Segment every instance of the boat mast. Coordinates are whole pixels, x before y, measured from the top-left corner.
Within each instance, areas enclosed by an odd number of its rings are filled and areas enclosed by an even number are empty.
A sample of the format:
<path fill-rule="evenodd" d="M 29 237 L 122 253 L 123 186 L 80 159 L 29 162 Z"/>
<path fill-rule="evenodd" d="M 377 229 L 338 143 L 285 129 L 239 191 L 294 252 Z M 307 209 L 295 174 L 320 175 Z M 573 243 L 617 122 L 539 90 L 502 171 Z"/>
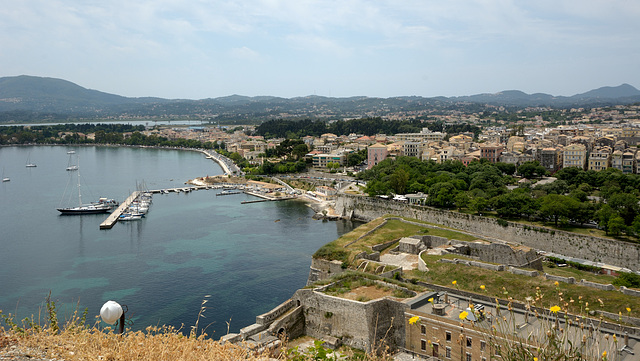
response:
<path fill-rule="evenodd" d="M 79 155 L 77 158 L 77 164 L 78 168 L 77 173 L 77 177 L 78 181 L 77 184 L 79 199 L 79 206 L 81 206 L 82 205 L 81 194 L 80 178 L 79 163 Z"/>

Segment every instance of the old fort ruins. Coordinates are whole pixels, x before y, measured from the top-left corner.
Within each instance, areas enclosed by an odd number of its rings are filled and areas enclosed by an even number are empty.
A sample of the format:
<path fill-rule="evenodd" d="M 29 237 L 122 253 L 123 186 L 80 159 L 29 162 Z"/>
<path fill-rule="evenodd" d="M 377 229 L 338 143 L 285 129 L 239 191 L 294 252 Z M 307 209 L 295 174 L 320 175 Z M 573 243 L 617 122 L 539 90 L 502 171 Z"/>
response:
<path fill-rule="evenodd" d="M 272 310 L 257 317 L 255 324 L 243 328 L 239 333 L 226 335 L 221 340 L 225 342 L 243 343 L 255 348 L 278 347 L 283 338 L 292 339 L 305 335 L 324 341 L 325 346 L 335 348 L 344 345 L 368 351 L 384 348 L 424 358 L 484 360 L 496 353 L 494 346 L 487 344 L 488 331 L 482 328 L 504 317 L 510 317 L 522 335 L 537 335 L 553 317 L 548 309 L 533 307 L 521 301 L 505 300 L 451 286 L 405 279 L 405 274 L 414 270 L 429 272 L 429 267 L 421 255 L 446 255 L 437 261 L 463 267 L 471 273 L 487 270 L 553 283 L 582 287 L 600 292 L 619 292 L 634 299 L 640 295 L 639 290 L 544 273 L 543 264 L 544 253 L 598 262 L 616 270 L 638 271 L 640 256 L 638 245 L 509 222 L 498 222 L 494 219 L 364 197 L 341 195 L 337 198 L 335 210 L 341 217 L 377 222 L 339 248 L 353 251 L 347 266 L 344 259 L 312 258 L 307 287 L 295 292 L 291 298 Z M 615 353 L 619 360 L 632 360 L 640 354 L 640 319 L 629 315 L 623 324 L 616 322 L 616 313 L 599 311 L 584 318 L 597 352 Z M 466 241 L 429 234 L 415 234 L 367 246 L 367 251 L 351 247 L 392 221 L 432 229 L 453 229 L 471 239 Z M 608 334 L 617 334 L 620 342 L 612 343 Z M 376 296 L 357 292 L 369 289 L 380 294 Z M 564 324 L 566 328 L 580 332 L 576 325 Z M 472 318 L 458 317 L 464 312 L 472 312 Z M 503 312 L 509 306 L 509 315 Z"/>

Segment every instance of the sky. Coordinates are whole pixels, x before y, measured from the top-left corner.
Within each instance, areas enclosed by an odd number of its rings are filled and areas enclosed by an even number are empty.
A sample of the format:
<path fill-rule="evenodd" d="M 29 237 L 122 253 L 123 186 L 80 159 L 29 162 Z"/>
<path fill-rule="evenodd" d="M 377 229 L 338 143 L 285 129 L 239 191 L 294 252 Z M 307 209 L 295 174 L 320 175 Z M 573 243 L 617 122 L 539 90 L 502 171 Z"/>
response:
<path fill-rule="evenodd" d="M 517 89 L 526 92 L 568 96 L 604 86 L 616 86 L 626 82 L 640 89 L 640 1 L 633 0 L 231 0 L 13 0 L 4 2 L 0 8 L 0 77 L 26 75 L 65 79 L 87 88 L 130 97 L 150 96 L 174 99 L 203 99 L 230 95 L 294 97 L 312 95 L 339 97 L 359 96 L 382 97 L 405 96 L 461 96 Z"/>

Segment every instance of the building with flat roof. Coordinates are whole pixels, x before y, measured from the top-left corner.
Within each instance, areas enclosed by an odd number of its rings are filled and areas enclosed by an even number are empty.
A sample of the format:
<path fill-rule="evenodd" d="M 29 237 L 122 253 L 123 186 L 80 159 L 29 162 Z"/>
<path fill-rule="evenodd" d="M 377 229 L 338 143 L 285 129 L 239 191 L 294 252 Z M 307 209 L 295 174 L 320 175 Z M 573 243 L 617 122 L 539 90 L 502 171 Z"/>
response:
<path fill-rule="evenodd" d="M 446 291 L 434 291 L 422 294 L 407 302 L 408 308 L 405 313 L 405 350 L 420 357 L 435 357 L 441 360 L 484 361 L 502 359 L 501 354 L 518 347 L 529 351 L 532 356 L 539 357 L 538 348 L 544 347 L 552 336 L 561 341 L 560 348 L 564 350 L 579 349 L 585 360 L 601 360 L 601 356 L 605 350 L 609 358 L 622 361 L 636 360 L 640 354 L 640 345 L 634 329 L 603 323 L 598 320 L 567 315 L 567 319 L 562 311 L 554 313 L 548 309 L 537 308 L 533 306 L 513 303 L 503 300 L 491 302 L 488 297 L 450 293 Z M 615 341 L 612 335 L 617 335 Z"/>

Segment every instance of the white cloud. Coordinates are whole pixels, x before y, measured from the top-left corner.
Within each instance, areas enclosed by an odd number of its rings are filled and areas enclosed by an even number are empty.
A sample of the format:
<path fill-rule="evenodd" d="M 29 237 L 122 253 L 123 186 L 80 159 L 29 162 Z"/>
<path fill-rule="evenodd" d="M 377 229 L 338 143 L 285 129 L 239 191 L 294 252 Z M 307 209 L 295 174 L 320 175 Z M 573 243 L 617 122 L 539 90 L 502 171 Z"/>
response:
<path fill-rule="evenodd" d="M 234 58 L 244 60 L 249 60 L 253 61 L 262 59 L 259 53 L 245 46 L 242 47 L 238 48 L 234 48 L 230 50 L 230 55 Z"/>

